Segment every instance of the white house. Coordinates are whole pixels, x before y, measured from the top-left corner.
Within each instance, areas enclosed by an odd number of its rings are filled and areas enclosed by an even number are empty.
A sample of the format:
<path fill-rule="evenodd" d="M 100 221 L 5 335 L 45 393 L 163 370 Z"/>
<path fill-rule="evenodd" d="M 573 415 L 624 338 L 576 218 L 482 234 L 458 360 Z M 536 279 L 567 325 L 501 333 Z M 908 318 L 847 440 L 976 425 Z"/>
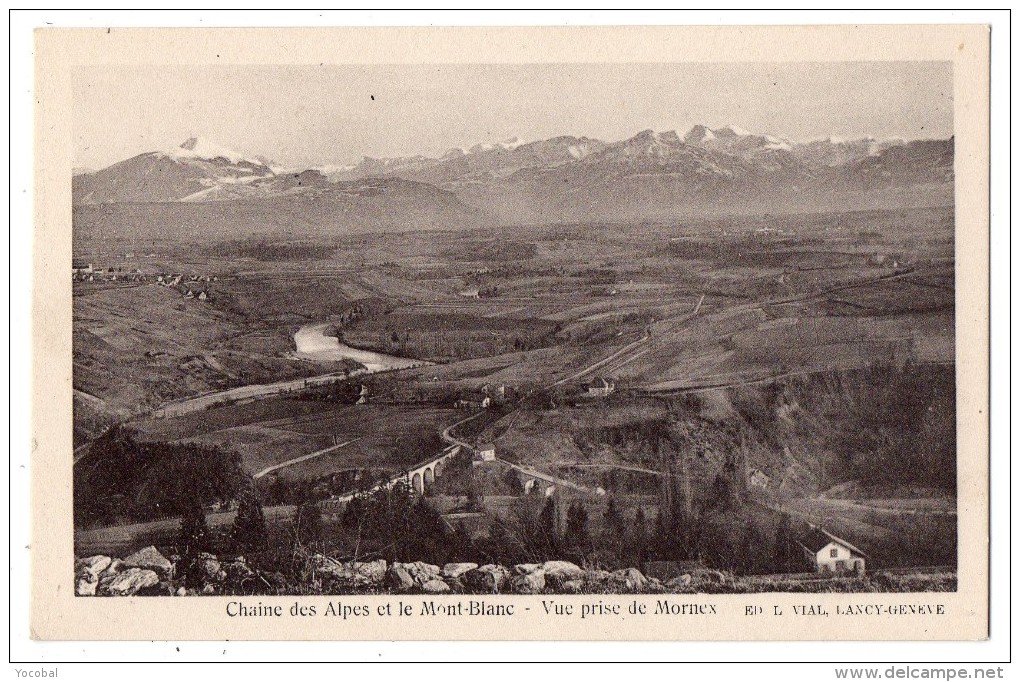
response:
<path fill-rule="evenodd" d="M 605 397 L 611 394 L 615 391 L 615 382 L 606 377 L 600 377 L 587 386 L 587 396 L 592 397 Z"/>
<path fill-rule="evenodd" d="M 798 543 L 803 550 L 805 559 L 820 573 L 836 574 L 845 573 L 863 573 L 865 569 L 865 563 L 868 557 L 863 551 L 846 541 L 817 526 L 811 526 L 811 530 Z"/>
<path fill-rule="evenodd" d="M 749 486 L 753 487 L 766 488 L 769 486 L 770 481 L 770 477 L 759 469 L 755 468 L 750 471 L 747 478 Z"/>
<path fill-rule="evenodd" d="M 474 451 L 472 459 L 473 466 L 478 466 L 486 462 L 496 461 L 496 450 L 494 444 L 490 443 L 485 443 L 477 446 Z"/>

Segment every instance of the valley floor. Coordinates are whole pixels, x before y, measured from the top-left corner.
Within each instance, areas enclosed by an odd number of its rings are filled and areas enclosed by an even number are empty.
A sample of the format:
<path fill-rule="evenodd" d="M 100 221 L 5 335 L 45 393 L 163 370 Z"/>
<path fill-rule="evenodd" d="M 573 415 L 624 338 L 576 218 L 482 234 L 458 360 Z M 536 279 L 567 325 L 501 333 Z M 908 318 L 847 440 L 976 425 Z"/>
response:
<path fill-rule="evenodd" d="M 485 542 L 499 518 L 514 534 L 531 513 L 523 500 L 533 488 L 557 500 L 555 533 L 565 535 L 583 512 L 588 537 L 610 536 L 615 513 L 631 528 L 684 518 L 705 531 L 654 551 L 695 554 L 714 566 L 752 574 L 789 573 L 769 570 L 781 518 L 823 526 L 873 554 L 876 568 L 955 563 L 955 448 L 953 227 L 951 210 L 927 210 L 734 219 L 725 236 L 707 233 L 694 221 L 665 225 L 519 227 L 486 234 L 479 252 L 497 257 L 470 261 L 456 232 L 366 235 L 357 246 L 358 267 L 351 267 L 352 248 L 342 243 L 323 244 L 309 261 L 238 261 L 165 243 L 159 256 L 136 259 L 140 270 L 207 276 L 206 300 L 154 283 L 75 283 L 75 504 L 88 504 L 92 519 L 119 519 L 119 526 L 80 528 L 75 541 L 80 552 L 117 550 L 144 542 L 166 542 L 176 526 L 173 497 L 156 501 L 152 467 L 124 473 L 123 491 L 94 495 L 114 455 L 89 443 L 121 424 L 136 442 L 170 448 L 207 448 L 234 459 L 240 476 L 258 475 L 268 521 L 286 526 L 298 505 L 310 499 L 325 505 L 339 494 L 398 474 L 445 448 L 444 429 L 474 413 L 485 416 L 454 431 L 468 454 L 486 442 L 494 446 L 495 462 L 438 472 L 425 497 L 461 500 L 442 510 L 447 526 Z M 594 539 L 589 554 L 595 561 L 623 562 L 633 549 Z M 95 260 L 127 259 L 122 243 L 96 244 Z M 212 528 L 229 527 L 232 511 L 209 513 Z M 294 345 L 294 334 L 316 333 L 316 344 Z M 737 556 L 733 544 L 759 558 Z"/>

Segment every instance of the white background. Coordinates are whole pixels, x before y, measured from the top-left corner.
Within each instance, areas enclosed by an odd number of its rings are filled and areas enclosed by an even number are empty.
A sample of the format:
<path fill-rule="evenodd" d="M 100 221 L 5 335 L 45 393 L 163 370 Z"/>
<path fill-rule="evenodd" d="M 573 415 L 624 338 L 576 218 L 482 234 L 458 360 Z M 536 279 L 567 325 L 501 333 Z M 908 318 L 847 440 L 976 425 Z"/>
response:
<path fill-rule="evenodd" d="M 513 12 L 449 11 L 406 12 L 364 11 L 355 12 L 29 11 L 11 14 L 10 226 L 8 299 L 10 307 L 9 334 L 3 334 L 0 343 L 9 343 L 10 485 L 10 659 L 9 672 L 58 668 L 60 680 L 122 678 L 138 674 L 153 680 L 217 677 L 347 677 L 355 675 L 486 676 L 487 680 L 542 674 L 575 678 L 591 675 L 663 674 L 692 679 L 819 680 L 836 679 L 831 661 L 875 661 L 927 663 L 1009 661 L 1011 595 L 1010 464 L 1010 259 L 1011 255 L 1009 189 L 1010 157 L 1010 17 L 1005 11 L 714 11 L 669 12 L 529 11 Z M 511 25 L 802 24 L 812 23 L 979 23 L 992 25 L 992 156 L 991 251 L 992 388 L 991 403 L 992 497 L 992 636 L 988 642 L 909 643 L 895 642 L 849 643 L 794 642 L 742 643 L 395 643 L 93 642 L 34 642 L 28 631 L 30 512 L 28 465 L 30 457 L 32 168 L 32 28 L 39 26 L 140 26 Z M 222 666 L 196 666 L 73 664 L 65 661 L 204 661 L 227 662 L 286 661 L 449 661 L 579 661 L 589 665 L 525 670 L 507 666 L 487 666 L 484 671 L 459 667 L 410 665 L 390 670 L 345 668 L 319 671 L 318 666 L 248 666 L 234 671 Z M 602 661 L 685 661 L 682 668 L 668 671 L 591 664 Z M 887 670 L 889 662 L 864 666 Z"/>

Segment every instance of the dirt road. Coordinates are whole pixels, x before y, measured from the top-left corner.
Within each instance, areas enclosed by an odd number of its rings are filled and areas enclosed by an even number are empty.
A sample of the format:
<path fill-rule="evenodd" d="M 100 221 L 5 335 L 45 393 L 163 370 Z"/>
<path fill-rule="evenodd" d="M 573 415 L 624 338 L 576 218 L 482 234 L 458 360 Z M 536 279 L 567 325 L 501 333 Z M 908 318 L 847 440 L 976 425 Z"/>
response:
<path fill-rule="evenodd" d="M 284 462 L 270 466 L 254 474 L 253 478 L 258 479 L 274 471 L 285 468 L 298 463 L 309 460 L 328 453 L 336 451 L 354 442 L 361 440 L 360 437 L 333 446 L 300 456 Z"/>

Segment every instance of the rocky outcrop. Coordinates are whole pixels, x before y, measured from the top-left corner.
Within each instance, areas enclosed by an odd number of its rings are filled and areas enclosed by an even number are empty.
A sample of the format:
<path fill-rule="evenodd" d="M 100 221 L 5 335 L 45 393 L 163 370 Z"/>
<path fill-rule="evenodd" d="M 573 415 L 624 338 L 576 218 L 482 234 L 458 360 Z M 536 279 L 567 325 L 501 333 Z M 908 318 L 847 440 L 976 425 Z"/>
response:
<path fill-rule="evenodd" d="M 541 565 L 541 569 L 544 573 L 546 584 L 555 590 L 561 587 L 567 582 L 581 579 L 584 575 L 584 570 L 575 564 L 567 561 L 548 561 Z"/>
<path fill-rule="evenodd" d="M 287 581 L 281 576 L 277 579 L 248 567 L 242 557 L 220 559 L 212 553 L 202 553 L 188 558 L 176 557 L 171 561 L 153 547 L 147 547 L 123 559 L 99 555 L 78 559 L 75 563 L 75 592 L 77 596 L 184 596 L 198 594 L 240 594 L 273 593 L 273 589 L 285 589 Z"/>
<path fill-rule="evenodd" d="M 96 555 L 77 560 L 75 564 L 75 570 L 78 575 L 87 574 L 92 576 L 97 579 L 111 564 L 113 560 L 109 557 L 100 555 Z"/>
<path fill-rule="evenodd" d="M 336 587 L 343 588 L 373 588 L 381 586 L 385 581 L 387 574 L 387 561 L 380 559 L 375 561 L 365 562 L 354 561 L 341 563 L 332 558 L 321 555 L 313 555 L 311 561 L 316 572 L 325 578 Z"/>
<path fill-rule="evenodd" d="M 628 593 L 644 591 L 647 586 L 648 581 L 640 571 L 634 568 L 629 568 L 616 571 L 610 574 L 609 585 L 613 588 L 612 592 L 626 592 Z"/>
<path fill-rule="evenodd" d="M 94 596 L 97 592 L 100 578 L 112 563 L 112 558 L 105 556 L 98 555 L 76 560 L 75 565 L 75 592 L 77 596 Z"/>
<path fill-rule="evenodd" d="M 428 581 L 421 586 L 424 593 L 429 594 L 441 594 L 448 593 L 452 590 L 449 585 L 441 579 L 436 578 Z"/>
<path fill-rule="evenodd" d="M 449 563 L 445 564 L 441 572 L 441 576 L 445 579 L 457 579 L 465 573 L 473 569 L 478 568 L 478 563 L 473 563 L 464 562 L 460 563 Z"/>
<path fill-rule="evenodd" d="M 100 555 L 75 559 L 74 589 L 77 596 L 182 596 L 238 594 L 288 594 L 302 590 L 325 594 L 371 593 L 464 594 L 549 594 L 642 593 L 716 591 L 719 584 L 728 578 L 721 573 L 706 570 L 696 575 L 681 575 L 665 582 L 647 578 L 635 567 L 617 570 L 585 569 L 572 562 L 560 560 L 504 566 L 499 564 L 447 563 L 442 567 L 422 561 L 389 563 L 382 559 L 367 561 L 344 561 L 316 552 L 303 556 L 303 568 L 293 577 L 265 572 L 249 565 L 242 556 L 219 556 L 205 551 L 185 558 L 174 555 L 169 559 L 151 545 L 122 559 Z"/>
<path fill-rule="evenodd" d="M 524 564 L 516 564 L 511 570 L 512 575 L 516 576 L 525 575 L 533 572 L 542 568 L 542 564 L 532 563 L 528 563 Z"/>
<path fill-rule="evenodd" d="M 153 546 L 148 546 L 123 559 L 123 566 L 128 569 L 135 568 L 150 570 L 164 577 L 172 577 L 174 565 Z"/>
<path fill-rule="evenodd" d="M 538 594 L 544 592 L 546 585 L 546 579 L 545 572 L 540 568 L 529 573 L 525 573 L 513 576 L 510 581 L 510 588 L 512 592 L 520 594 Z"/>
<path fill-rule="evenodd" d="M 416 586 L 422 587 L 427 583 L 432 581 L 441 579 L 441 570 L 438 566 L 419 561 L 407 563 L 394 562 L 394 566 L 404 569 L 410 576 Z"/>
<path fill-rule="evenodd" d="M 473 592 L 484 594 L 492 594 L 499 593 L 509 578 L 511 572 L 505 567 L 494 564 L 487 564 L 465 572 L 462 577 L 462 581 L 466 588 Z"/>
<path fill-rule="evenodd" d="M 122 572 L 103 578 L 98 584 L 98 593 L 102 595 L 115 596 L 133 596 L 143 589 L 155 586 L 161 582 L 159 576 L 155 571 L 141 568 L 128 568 Z"/>
<path fill-rule="evenodd" d="M 397 565 L 390 566 L 387 576 L 387 586 L 397 592 L 404 592 L 412 589 L 415 585 L 415 581 L 411 574 L 404 567 Z"/>

